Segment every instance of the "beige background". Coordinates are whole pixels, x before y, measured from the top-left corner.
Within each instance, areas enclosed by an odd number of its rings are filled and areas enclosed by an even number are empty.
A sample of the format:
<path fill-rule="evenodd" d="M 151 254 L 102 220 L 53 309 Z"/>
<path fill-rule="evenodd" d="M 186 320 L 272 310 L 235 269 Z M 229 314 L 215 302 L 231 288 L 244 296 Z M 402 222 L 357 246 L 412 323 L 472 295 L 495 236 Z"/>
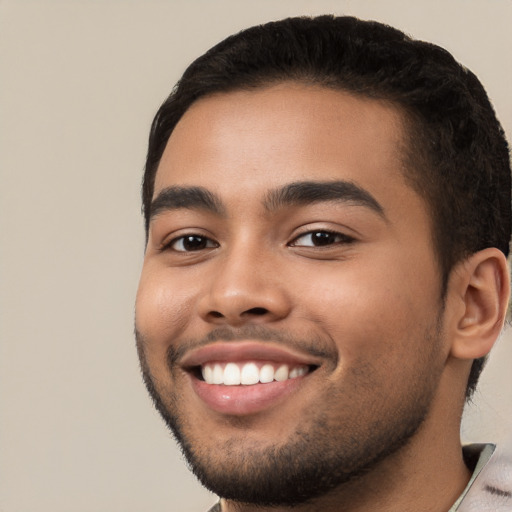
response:
<path fill-rule="evenodd" d="M 220 39 L 245 26 L 290 15 L 327 12 L 352 14 L 388 22 L 418 37 L 441 44 L 477 73 L 487 88 L 510 139 L 512 132 L 512 0 L 358 0 L 259 0 L 119 1 L 81 0 L 0 1 L 0 221 L 1 225 L 0 466 L 0 512 L 67 512 L 204 511 L 215 499 L 196 484 L 152 406 L 141 383 L 132 334 L 133 303 L 143 251 L 142 221 L 139 212 L 139 188 L 148 131 L 153 114 L 180 75 L 186 64 Z M 512 335 L 505 335 L 486 371 L 475 405 L 468 411 L 463 430 L 464 440 L 503 440 L 512 452 Z"/>

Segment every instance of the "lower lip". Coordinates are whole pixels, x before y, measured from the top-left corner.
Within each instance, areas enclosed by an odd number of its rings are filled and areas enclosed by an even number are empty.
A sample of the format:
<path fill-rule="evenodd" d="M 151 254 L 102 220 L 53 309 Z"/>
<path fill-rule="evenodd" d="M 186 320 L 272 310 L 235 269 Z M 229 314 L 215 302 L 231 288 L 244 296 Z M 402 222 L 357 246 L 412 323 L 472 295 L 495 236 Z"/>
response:
<path fill-rule="evenodd" d="M 211 409 L 222 414 L 233 415 L 246 415 L 258 413 L 279 404 L 289 395 L 300 387 L 308 375 L 280 382 L 275 381 L 271 383 L 250 385 L 248 386 L 240 385 L 236 386 L 216 385 L 208 384 L 191 375 L 192 386 L 195 392 L 200 399 Z"/>

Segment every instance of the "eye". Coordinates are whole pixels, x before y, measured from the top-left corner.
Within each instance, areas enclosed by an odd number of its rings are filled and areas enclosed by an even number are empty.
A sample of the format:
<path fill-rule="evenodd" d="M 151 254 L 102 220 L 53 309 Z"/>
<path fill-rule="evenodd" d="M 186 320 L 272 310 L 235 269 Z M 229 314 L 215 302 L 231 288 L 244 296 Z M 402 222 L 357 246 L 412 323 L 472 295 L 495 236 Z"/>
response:
<path fill-rule="evenodd" d="M 345 244 L 350 244 L 356 240 L 352 237 L 341 233 L 323 230 L 316 230 L 318 231 L 313 231 L 303 234 L 298 237 L 290 244 L 291 246 L 310 247 L 321 247 Z"/>
<path fill-rule="evenodd" d="M 163 249 L 169 249 L 173 250 L 177 252 L 187 252 L 200 251 L 206 249 L 219 247 L 217 243 L 207 237 L 195 234 L 188 234 L 176 238 L 170 241 Z"/>

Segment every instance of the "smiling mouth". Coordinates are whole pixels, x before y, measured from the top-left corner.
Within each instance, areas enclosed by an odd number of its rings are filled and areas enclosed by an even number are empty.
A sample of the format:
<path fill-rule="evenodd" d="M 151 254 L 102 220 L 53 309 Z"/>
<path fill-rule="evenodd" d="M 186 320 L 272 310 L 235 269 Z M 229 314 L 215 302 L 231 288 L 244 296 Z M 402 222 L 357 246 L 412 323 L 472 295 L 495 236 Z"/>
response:
<path fill-rule="evenodd" d="M 209 410 L 225 415 L 246 416 L 274 410 L 280 404 L 296 393 L 322 365 L 325 358 L 302 351 L 272 343 L 246 340 L 244 341 L 218 341 L 188 352 L 184 355 L 179 364 L 188 375 L 192 391 Z"/>
<path fill-rule="evenodd" d="M 196 377 L 211 385 L 237 386 L 241 385 L 248 386 L 259 384 L 266 384 L 274 382 L 283 382 L 287 380 L 303 377 L 317 368 L 316 366 L 300 364 L 280 364 L 271 362 L 253 361 L 245 362 L 211 362 L 203 364 L 195 369 L 195 373 Z"/>

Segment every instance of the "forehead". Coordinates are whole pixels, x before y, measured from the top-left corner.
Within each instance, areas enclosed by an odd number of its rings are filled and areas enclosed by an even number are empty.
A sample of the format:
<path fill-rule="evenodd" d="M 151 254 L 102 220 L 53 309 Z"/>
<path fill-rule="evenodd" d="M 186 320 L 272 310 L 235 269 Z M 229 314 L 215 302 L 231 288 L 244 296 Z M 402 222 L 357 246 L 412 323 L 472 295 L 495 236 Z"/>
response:
<path fill-rule="evenodd" d="M 156 175 L 154 196 L 167 187 L 175 185 L 201 185 L 221 195 L 250 198 L 291 182 L 342 180 L 354 182 L 371 191 L 382 191 L 406 187 L 402 172 L 404 123 L 401 112 L 395 106 L 381 101 L 358 97 L 342 91 L 294 83 L 283 83 L 261 89 L 216 94 L 199 100 L 190 107 L 175 128 L 167 144 Z"/>

